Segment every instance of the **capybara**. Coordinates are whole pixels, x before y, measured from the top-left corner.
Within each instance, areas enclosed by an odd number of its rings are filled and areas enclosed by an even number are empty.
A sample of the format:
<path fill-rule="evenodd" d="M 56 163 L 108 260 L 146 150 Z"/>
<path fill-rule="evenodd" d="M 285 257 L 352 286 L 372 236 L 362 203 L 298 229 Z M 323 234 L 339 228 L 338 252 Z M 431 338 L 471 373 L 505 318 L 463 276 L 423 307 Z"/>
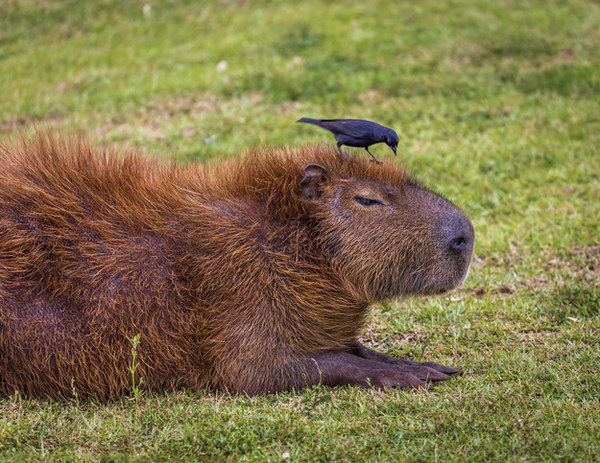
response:
<path fill-rule="evenodd" d="M 474 241 L 473 226 L 461 210 L 412 179 L 403 168 L 390 162 L 380 166 L 365 159 L 345 159 L 334 148 L 322 145 L 288 149 L 265 149 L 211 166 L 170 164 L 146 159 L 139 155 L 95 148 L 78 137 L 54 136 L 46 131 L 0 146 L 0 394 L 61 398 L 69 396 L 107 398 L 131 391 L 132 338 L 139 334 L 136 376 L 148 390 L 212 387 L 253 395 L 295 389 L 317 384 L 392 387 L 428 387 L 429 381 L 446 380 L 456 370 L 438 364 L 395 359 L 356 342 L 369 304 L 411 294 L 431 295 L 447 292 L 463 282 L 469 269 Z"/>

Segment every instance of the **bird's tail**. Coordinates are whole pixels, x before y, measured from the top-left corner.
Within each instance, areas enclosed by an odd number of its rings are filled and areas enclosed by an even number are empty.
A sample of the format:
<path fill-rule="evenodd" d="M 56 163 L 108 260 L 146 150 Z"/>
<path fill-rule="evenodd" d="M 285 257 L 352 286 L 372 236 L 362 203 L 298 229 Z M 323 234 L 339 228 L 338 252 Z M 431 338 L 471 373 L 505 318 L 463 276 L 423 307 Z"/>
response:
<path fill-rule="evenodd" d="M 321 121 L 320 120 L 304 117 L 303 117 L 295 122 L 308 123 L 318 125 L 320 125 Z"/>

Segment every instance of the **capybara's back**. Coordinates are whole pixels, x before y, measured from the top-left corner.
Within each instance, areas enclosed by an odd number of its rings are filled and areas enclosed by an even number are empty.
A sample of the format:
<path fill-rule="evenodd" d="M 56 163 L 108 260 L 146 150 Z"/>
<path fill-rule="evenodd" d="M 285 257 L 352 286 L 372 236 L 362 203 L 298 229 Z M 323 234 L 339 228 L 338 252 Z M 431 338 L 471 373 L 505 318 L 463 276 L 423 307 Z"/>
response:
<path fill-rule="evenodd" d="M 209 386 L 256 394 L 299 388 L 316 383 L 372 385 L 381 387 L 426 386 L 426 381 L 447 379 L 454 370 L 434 363 L 422 364 L 395 359 L 370 350 L 355 341 L 370 303 L 408 294 L 434 294 L 450 290 L 463 282 L 469 267 L 474 235 L 469 219 L 451 203 L 414 182 L 400 167 L 390 164 L 380 166 L 362 159 L 345 159 L 327 146 L 309 146 L 294 150 L 264 150 L 211 167 L 163 165 L 131 153 L 122 155 L 93 148 L 79 139 L 38 133 L 34 137 L 0 147 L 0 395 L 19 393 L 34 396 L 115 396 L 127 392 L 131 384 L 132 338 L 139 334 L 138 358 L 140 365 L 136 372 L 144 387 L 155 390 Z"/>

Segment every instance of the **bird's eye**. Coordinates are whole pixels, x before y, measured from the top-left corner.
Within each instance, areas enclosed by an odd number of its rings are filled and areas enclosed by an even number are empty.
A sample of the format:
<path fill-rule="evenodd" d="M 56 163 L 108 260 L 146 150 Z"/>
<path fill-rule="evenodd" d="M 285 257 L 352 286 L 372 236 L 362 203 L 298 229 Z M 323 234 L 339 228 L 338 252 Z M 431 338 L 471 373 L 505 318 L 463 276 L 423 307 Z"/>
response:
<path fill-rule="evenodd" d="M 381 201 L 373 199 L 363 197 L 359 196 L 355 196 L 354 199 L 356 202 L 364 206 L 383 205 Z"/>

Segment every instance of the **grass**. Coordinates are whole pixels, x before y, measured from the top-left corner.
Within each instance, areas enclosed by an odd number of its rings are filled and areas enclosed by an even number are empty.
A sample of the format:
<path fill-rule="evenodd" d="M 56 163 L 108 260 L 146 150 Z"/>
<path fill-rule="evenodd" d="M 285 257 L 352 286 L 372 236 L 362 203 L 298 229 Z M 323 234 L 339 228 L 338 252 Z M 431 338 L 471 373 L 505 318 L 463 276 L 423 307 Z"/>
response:
<path fill-rule="evenodd" d="M 395 128 L 400 134 L 399 159 L 414 175 L 462 205 L 474 223 L 477 241 L 473 270 L 464 286 L 446 297 L 392 301 L 374 308 L 363 336 L 368 344 L 390 354 L 429 359 L 459 367 L 465 374 L 427 392 L 397 390 L 386 392 L 323 387 L 259 398 L 231 397 L 219 391 L 182 391 L 126 397 L 107 403 L 77 400 L 61 403 L 14 397 L 0 399 L 0 460 L 127 460 L 374 461 L 397 460 L 422 461 L 596 461 L 600 452 L 600 200 L 600 4 L 589 1 L 460 1 L 384 2 L 266 1 L 152 2 L 12 0 L 0 6 L 0 140 L 40 123 L 68 131 L 77 131 L 98 142 L 137 147 L 153 156 L 203 162 L 264 145 L 296 145 L 328 139 L 325 132 L 293 123 L 301 116 L 357 117 L 375 120 Z M 385 146 L 375 146 L 374 153 L 389 155 Z"/>

